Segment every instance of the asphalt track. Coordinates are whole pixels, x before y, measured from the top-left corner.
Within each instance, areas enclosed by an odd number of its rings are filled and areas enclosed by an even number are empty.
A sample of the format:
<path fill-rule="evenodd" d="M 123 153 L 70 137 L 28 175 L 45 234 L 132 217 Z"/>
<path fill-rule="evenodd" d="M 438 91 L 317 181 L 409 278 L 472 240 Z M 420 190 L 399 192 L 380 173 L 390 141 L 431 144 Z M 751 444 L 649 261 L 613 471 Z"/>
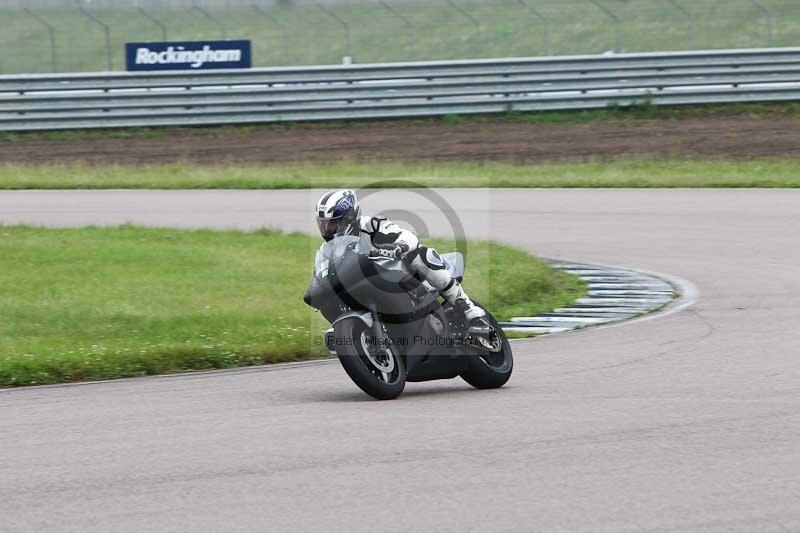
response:
<path fill-rule="evenodd" d="M 545 256 L 660 271 L 692 281 L 700 292 L 695 305 L 662 318 L 516 343 L 516 372 L 506 389 L 476 392 L 458 380 L 411 385 L 397 402 L 374 402 L 359 393 L 336 363 L 267 368 L 0 392 L 0 531 L 26 531 L 629 531 L 800 532 L 800 305 L 800 190 L 597 190 L 441 191 L 471 235 L 510 242 Z M 0 194 L 0 222 L 63 225 L 135 223 L 250 228 L 264 225 L 311 231 L 310 210 L 318 192 L 6 192 Z M 445 219 L 423 198 L 412 207 L 438 233 L 447 233 Z M 397 209 L 406 193 L 393 191 L 365 199 L 370 210 Z"/>

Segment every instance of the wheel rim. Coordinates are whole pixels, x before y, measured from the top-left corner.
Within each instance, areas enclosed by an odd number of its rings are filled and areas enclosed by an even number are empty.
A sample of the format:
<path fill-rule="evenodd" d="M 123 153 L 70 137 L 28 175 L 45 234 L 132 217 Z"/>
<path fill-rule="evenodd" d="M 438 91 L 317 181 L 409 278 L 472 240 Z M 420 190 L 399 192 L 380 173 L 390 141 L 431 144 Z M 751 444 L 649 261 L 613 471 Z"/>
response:
<path fill-rule="evenodd" d="M 505 346 L 505 338 L 499 329 L 495 335 L 496 339 L 492 346 L 500 347 L 498 351 L 491 351 L 481 346 L 477 346 L 473 345 L 472 348 L 479 359 L 483 361 L 488 366 L 497 370 L 503 370 L 507 364 L 507 360 Z"/>
<path fill-rule="evenodd" d="M 491 354 L 497 354 L 503 351 L 503 341 L 501 337 L 495 332 L 489 340 L 484 337 L 478 337 L 476 340 L 479 346 L 479 350 L 487 352 Z"/>
<path fill-rule="evenodd" d="M 399 368 L 399 366 L 396 361 L 396 357 L 389 346 L 382 349 L 371 344 L 366 329 L 361 332 L 360 341 L 364 360 L 369 370 L 376 378 L 385 383 L 391 383 L 396 380 Z"/>

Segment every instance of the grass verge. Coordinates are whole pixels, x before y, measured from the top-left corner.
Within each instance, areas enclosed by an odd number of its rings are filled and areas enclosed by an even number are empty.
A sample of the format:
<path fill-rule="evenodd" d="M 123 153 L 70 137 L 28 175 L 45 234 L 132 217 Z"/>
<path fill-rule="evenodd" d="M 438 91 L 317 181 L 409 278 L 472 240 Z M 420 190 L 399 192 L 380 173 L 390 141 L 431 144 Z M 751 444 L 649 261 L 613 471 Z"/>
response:
<path fill-rule="evenodd" d="M 0 387 L 105 379 L 220 368 L 314 358 L 326 353 L 314 338 L 327 327 L 322 317 L 304 305 L 301 298 L 310 279 L 317 238 L 299 234 L 286 234 L 265 230 L 247 233 L 231 231 L 149 229 L 127 226 L 115 228 L 46 229 L 21 226 L 0 226 Z M 493 243 L 477 242 L 468 244 L 467 288 L 500 318 L 538 312 L 567 304 L 584 293 L 584 285 L 576 278 L 553 270 L 521 250 Z M 447 241 L 430 241 L 441 250 L 453 248 Z"/>
<path fill-rule="evenodd" d="M 726 188 L 800 188 L 800 174 L 798 162 L 793 160 L 767 160 L 736 162 L 711 161 L 626 160 L 613 162 L 561 163 L 530 165 L 515 165 L 504 163 L 358 163 L 342 162 L 327 164 L 295 164 L 264 166 L 213 166 L 182 164 L 132 166 L 48 165 L 0 165 L 0 189 L 259 189 L 354 188 L 370 187 L 407 188 L 410 182 L 419 186 L 449 188 L 463 187 L 514 188 Z"/>
<path fill-rule="evenodd" d="M 452 114 L 439 117 L 349 121 L 345 120 L 312 122 L 298 122 L 186 127 L 139 127 L 104 129 L 35 131 L 31 132 L 0 132 L 0 143 L 22 143 L 28 141 L 50 141 L 61 142 L 78 140 L 164 138 L 180 136 L 205 137 L 246 136 L 267 133 L 291 132 L 298 129 L 347 128 L 357 131 L 361 128 L 371 127 L 378 123 L 388 123 L 401 125 L 420 124 L 442 124 L 446 126 L 471 125 L 479 127 L 484 123 L 506 122 L 510 123 L 559 124 L 563 125 L 609 123 L 629 123 L 648 120 L 673 121 L 697 119 L 714 120 L 722 119 L 735 120 L 769 120 L 775 118 L 800 118 L 800 102 L 772 102 L 768 103 L 737 103 L 659 106 L 646 103 L 628 106 L 612 106 L 600 109 L 549 111 L 512 112 L 497 114 Z"/>

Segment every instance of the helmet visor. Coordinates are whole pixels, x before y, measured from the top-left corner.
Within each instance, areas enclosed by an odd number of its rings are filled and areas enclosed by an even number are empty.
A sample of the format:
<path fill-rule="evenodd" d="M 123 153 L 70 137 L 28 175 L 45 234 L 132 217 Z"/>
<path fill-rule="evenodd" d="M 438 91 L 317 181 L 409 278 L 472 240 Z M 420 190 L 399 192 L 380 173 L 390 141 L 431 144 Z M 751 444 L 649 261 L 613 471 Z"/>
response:
<path fill-rule="evenodd" d="M 327 241 L 332 240 L 335 236 L 343 234 L 346 224 L 342 224 L 342 218 L 326 219 L 317 218 L 317 221 L 321 236 Z M 339 233 L 341 229 L 342 233 Z"/>

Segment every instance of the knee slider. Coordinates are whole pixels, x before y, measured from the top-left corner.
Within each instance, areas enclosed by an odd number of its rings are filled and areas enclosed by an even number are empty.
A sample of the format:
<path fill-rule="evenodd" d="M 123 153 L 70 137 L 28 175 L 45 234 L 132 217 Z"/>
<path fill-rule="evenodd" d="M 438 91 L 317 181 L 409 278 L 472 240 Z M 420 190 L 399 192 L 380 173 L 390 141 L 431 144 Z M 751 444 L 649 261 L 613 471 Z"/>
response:
<path fill-rule="evenodd" d="M 446 268 L 444 262 L 435 249 L 424 246 L 418 247 L 418 256 L 426 266 L 432 270 L 445 270 Z"/>
<path fill-rule="evenodd" d="M 452 280 L 450 273 L 446 268 L 441 258 L 435 250 L 425 247 L 421 247 L 415 252 L 415 256 L 412 260 L 412 266 L 421 278 L 429 282 L 435 288 L 440 291 L 448 287 Z"/>

